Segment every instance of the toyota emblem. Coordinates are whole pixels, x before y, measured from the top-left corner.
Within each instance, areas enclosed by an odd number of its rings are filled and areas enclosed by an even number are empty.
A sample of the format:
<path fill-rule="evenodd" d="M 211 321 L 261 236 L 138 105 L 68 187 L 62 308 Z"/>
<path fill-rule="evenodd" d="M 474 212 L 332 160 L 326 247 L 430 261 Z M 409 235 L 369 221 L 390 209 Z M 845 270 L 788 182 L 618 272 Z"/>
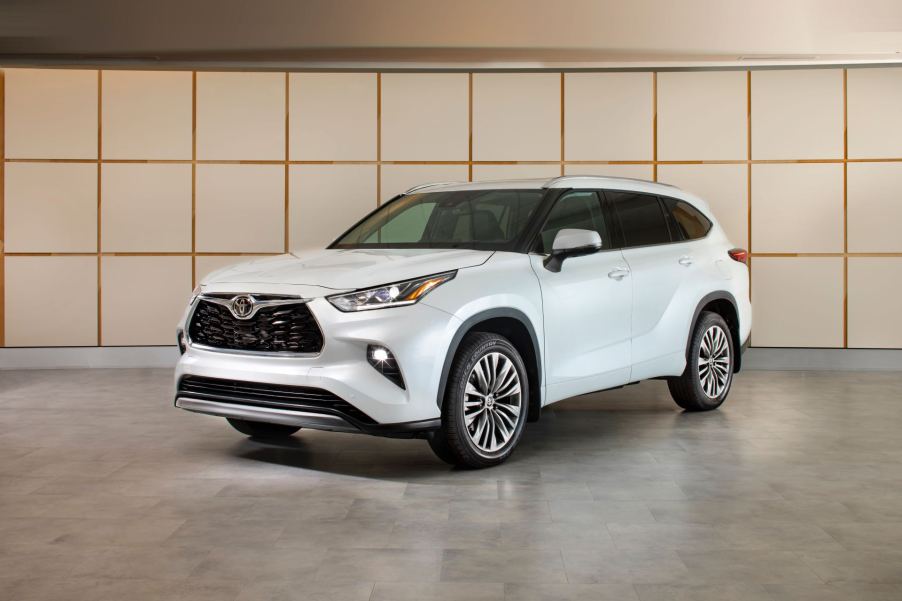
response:
<path fill-rule="evenodd" d="M 244 295 L 234 297 L 231 301 L 230 306 L 231 311 L 236 318 L 245 319 L 251 316 L 254 306 L 254 300 L 251 296 Z"/>

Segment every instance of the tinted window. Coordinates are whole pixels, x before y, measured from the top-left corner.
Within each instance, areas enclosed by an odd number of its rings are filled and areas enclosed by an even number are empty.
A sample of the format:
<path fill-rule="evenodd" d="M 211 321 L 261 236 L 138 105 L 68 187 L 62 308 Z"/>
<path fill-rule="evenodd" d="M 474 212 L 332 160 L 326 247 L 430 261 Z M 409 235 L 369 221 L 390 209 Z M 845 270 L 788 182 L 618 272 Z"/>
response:
<path fill-rule="evenodd" d="M 334 244 L 333 248 L 365 248 L 369 247 L 390 248 L 475 248 L 494 249 L 503 248 L 519 237 L 542 198 L 543 190 L 481 190 L 411 194 L 386 204 L 344 235 Z"/>
<path fill-rule="evenodd" d="M 612 201 L 624 236 L 624 247 L 630 247 L 668 243 L 672 240 L 661 204 L 656 196 L 627 192 L 605 192 Z"/>
<path fill-rule="evenodd" d="M 671 198 L 663 198 L 664 202 L 673 218 L 672 223 L 676 225 L 684 240 L 691 240 L 704 237 L 710 229 L 712 224 L 700 211 L 690 204 L 684 201 Z"/>
<path fill-rule="evenodd" d="M 579 191 L 567 193 L 557 201 L 552 209 L 540 234 L 540 238 L 536 250 L 542 253 L 551 253 L 554 238 L 561 229 L 584 229 L 597 231 L 602 239 L 603 248 L 609 247 L 609 243 L 602 210 L 597 193 L 593 191 Z"/>

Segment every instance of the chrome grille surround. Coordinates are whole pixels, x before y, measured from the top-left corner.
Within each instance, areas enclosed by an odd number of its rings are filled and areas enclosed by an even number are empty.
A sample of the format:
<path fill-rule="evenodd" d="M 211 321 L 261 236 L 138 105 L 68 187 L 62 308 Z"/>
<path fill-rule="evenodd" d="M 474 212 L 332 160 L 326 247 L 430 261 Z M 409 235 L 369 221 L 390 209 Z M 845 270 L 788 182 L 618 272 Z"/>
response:
<path fill-rule="evenodd" d="M 243 354 L 287 356 L 316 356 L 321 352 L 324 342 L 322 332 L 307 304 L 310 300 L 298 296 L 244 293 L 216 293 L 199 295 L 194 302 L 187 320 L 187 336 L 189 345 L 205 350 Z M 242 304 L 248 309 L 244 314 L 236 312 L 236 304 Z"/>

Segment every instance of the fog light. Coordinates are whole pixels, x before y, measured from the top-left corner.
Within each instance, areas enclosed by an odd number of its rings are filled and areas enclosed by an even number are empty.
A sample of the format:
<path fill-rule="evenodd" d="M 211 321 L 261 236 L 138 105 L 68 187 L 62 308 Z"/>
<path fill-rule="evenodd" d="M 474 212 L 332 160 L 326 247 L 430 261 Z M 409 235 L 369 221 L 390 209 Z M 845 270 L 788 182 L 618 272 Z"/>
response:
<path fill-rule="evenodd" d="M 385 347 L 374 345 L 368 345 L 367 350 L 367 359 L 370 364 L 385 377 L 401 388 L 406 390 L 406 387 L 397 362 L 393 354 Z"/>
<path fill-rule="evenodd" d="M 185 334 L 184 330 L 180 329 L 177 332 L 177 342 L 180 354 L 184 354 L 187 349 L 187 338 Z"/>

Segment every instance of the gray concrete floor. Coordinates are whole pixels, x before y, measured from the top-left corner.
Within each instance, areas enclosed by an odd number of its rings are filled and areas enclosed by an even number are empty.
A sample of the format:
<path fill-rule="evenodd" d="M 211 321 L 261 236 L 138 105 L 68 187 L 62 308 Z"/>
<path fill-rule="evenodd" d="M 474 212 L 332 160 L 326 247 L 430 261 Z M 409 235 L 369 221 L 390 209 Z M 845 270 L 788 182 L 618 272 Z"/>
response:
<path fill-rule="evenodd" d="M 653 382 L 561 403 L 528 428 L 520 450 L 502 467 L 477 472 L 455 471 L 434 459 L 425 443 L 303 431 L 284 447 L 248 441 L 219 419 L 182 412 L 171 407 L 170 372 L 157 370 L 0 372 L 0 599 L 93 600 L 186 599 L 447 600 L 827 600 L 902 600 L 902 373 L 741 373 L 723 410 L 706 414 L 681 414 L 672 403 L 662 382 Z"/>

